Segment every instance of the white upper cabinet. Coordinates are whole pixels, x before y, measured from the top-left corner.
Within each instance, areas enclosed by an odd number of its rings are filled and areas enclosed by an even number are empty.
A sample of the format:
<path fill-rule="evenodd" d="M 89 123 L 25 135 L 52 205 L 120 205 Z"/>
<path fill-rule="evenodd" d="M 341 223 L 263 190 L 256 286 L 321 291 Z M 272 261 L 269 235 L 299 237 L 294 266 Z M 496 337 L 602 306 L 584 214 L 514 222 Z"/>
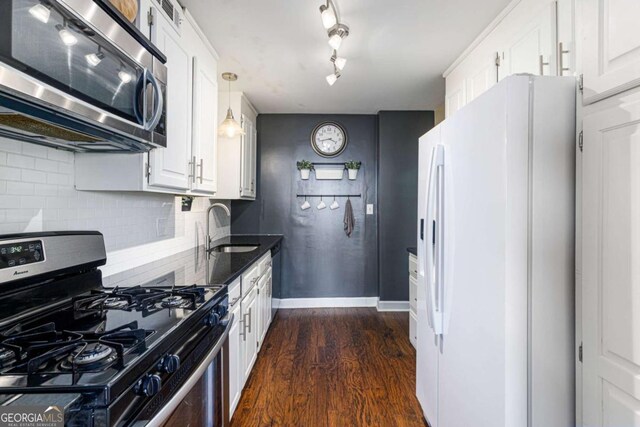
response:
<path fill-rule="evenodd" d="M 557 5 L 553 1 L 539 13 L 529 19 L 527 23 L 523 25 L 522 30 L 514 35 L 505 39 L 501 54 L 502 56 L 499 71 L 500 78 L 519 73 L 526 73 L 536 75 L 557 75 L 556 44 L 556 22 L 557 16 L 556 11 Z"/>
<path fill-rule="evenodd" d="M 190 25 L 185 28 L 185 39 L 192 55 L 192 93 L 193 113 L 192 117 L 191 188 L 194 193 L 215 194 L 217 190 L 217 146 L 218 106 L 217 55 L 200 30 L 191 15 L 186 12 L 187 21 Z"/>
<path fill-rule="evenodd" d="M 187 45 L 172 22 L 155 7 L 151 7 L 153 23 L 151 27 L 151 41 L 167 56 L 168 81 L 166 97 L 167 107 L 167 147 L 150 151 L 149 158 L 151 168 L 149 176 L 149 185 L 185 190 L 189 189 L 191 172 L 193 168 L 189 160 L 191 135 L 190 120 L 192 111 L 191 106 L 191 57 Z"/>
<path fill-rule="evenodd" d="M 215 196 L 221 199 L 236 199 L 255 200 L 257 189 L 256 165 L 257 159 L 257 112 L 243 93 L 239 92 L 232 92 L 230 98 L 228 93 L 223 91 L 220 95 L 218 114 L 219 122 L 225 118 L 230 103 L 235 118 L 241 125 L 246 135 L 237 135 L 232 138 L 218 136 L 218 190 Z"/>
<path fill-rule="evenodd" d="M 453 64 L 444 74 L 446 81 L 445 111 L 448 116 L 472 101 L 502 79 L 515 73 L 527 73 L 535 75 L 559 75 L 562 66 L 564 75 L 569 75 L 573 70 L 573 8 L 571 0 L 522 0 L 518 2 L 512 2 Z M 563 38 L 559 40 L 559 33 Z"/>
<path fill-rule="evenodd" d="M 640 0 L 582 0 L 578 2 L 581 8 L 582 40 L 581 56 L 582 60 L 584 91 L 584 103 L 588 104 L 639 85 L 640 85 Z"/>

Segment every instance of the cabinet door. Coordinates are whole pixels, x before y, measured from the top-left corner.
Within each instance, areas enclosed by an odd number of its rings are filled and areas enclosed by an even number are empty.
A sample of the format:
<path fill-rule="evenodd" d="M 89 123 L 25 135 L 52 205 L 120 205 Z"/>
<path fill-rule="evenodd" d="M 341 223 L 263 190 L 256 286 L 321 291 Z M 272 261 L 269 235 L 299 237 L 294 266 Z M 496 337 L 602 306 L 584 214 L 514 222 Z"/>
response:
<path fill-rule="evenodd" d="M 266 328 L 265 315 L 266 307 L 267 285 L 267 276 L 263 275 L 260 279 L 258 283 L 258 317 L 257 336 L 258 346 L 260 349 L 262 342 Z"/>
<path fill-rule="evenodd" d="M 627 97 L 608 101 L 609 109 L 586 115 L 583 120 L 584 134 L 582 208 L 583 273 L 582 284 L 582 336 L 583 340 L 582 391 L 583 425 L 596 427 L 623 426 L 627 427 L 640 426 L 640 297 L 639 254 L 640 248 L 640 144 L 640 94 L 636 93 Z"/>
<path fill-rule="evenodd" d="M 203 46 L 200 50 L 201 54 L 193 58 L 193 157 L 196 167 L 193 189 L 199 192 L 214 194 L 217 190 L 217 125 L 218 91 L 216 76 L 215 60 L 211 57 Z"/>
<path fill-rule="evenodd" d="M 638 27 L 640 20 L 640 0 L 583 0 L 576 3 L 583 8 L 581 17 L 583 38 L 581 45 L 584 86 L 584 100 L 587 104 L 630 88 L 640 84 L 640 31 Z"/>
<path fill-rule="evenodd" d="M 482 61 L 478 61 L 477 67 L 471 72 L 469 77 L 466 80 L 466 98 L 465 103 L 467 104 L 497 83 L 498 79 L 496 60 L 498 53 L 494 53 L 483 58 Z"/>
<path fill-rule="evenodd" d="M 445 105 L 445 111 L 446 117 L 449 117 L 465 105 L 465 84 L 464 79 L 460 84 L 449 93 L 446 94 Z"/>
<path fill-rule="evenodd" d="M 244 328 L 242 348 L 243 346 L 243 386 L 248 378 L 257 356 L 257 326 L 259 317 L 257 299 L 257 287 L 254 287 L 249 293 L 242 303 L 243 328 Z"/>
<path fill-rule="evenodd" d="M 241 122 L 245 135 L 241 136 L 241 197 L 252 197 L 253 191 L 253 184 L 254 166 L 252 165 L 253 151 L 253 124 L 245 115 L 241 115 Z"/>
<path fill-rule="evenodd" d="M 185 190 L 189 188 L 191 132 L 191 58 L 179 34 L 168 19 L 156 8 L 152 6 L 153 22 L 151 29 L 152 41 L 167 57 L 167 68 L 168 78 L 166 98 L 167 108 L 167 148 L 152 149 L 149 153 L 149 158 L 151 169 L 149 177 L 149 185 L 174 188 Z"/>
<path fill-rule="evenodd" d="M 556 48 L 557 31 L 556 16 L 556 3 L 552 2 L 549 7 L 544 9 L 537 17 L 533 17 L 526 27 L 506 44 L 503 54 L 503 61 L 500 72 L 500 78 L 519 73 L 527 73 L 535 75 L 557 75 Z"/>
<path fill-rule="evenodd" d="M 231 311 L 234 317 L 234 323 L 230 329 L 228 341 L 229 345 L 229 403 L 230 405 L 229 412 L 231 418 L 239 401 L 242 390 L 242 376 L 243 372 L 241 368 L 242 362 L 241 329 L 242 329 L 240 304 L 236 303 L 235 307 Z"/>
<path fill-rule="evenodd" d="M 266 300 L 265 319 L 265 325 L 266 323 L 265 332 L 265 337 L 270 325 L 272 318 L 272 296 L 273 278 L 272 271 L 270 268 L 268 272 L 267 288 L 265 300 Z"/>

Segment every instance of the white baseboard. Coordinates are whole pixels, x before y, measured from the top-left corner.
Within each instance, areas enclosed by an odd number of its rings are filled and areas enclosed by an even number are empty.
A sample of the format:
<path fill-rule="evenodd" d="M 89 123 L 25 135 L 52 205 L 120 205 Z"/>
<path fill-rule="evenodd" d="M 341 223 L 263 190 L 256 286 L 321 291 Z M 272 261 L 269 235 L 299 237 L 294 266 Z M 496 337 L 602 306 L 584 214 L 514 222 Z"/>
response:
<path fill-rule="evenodd" d="M 313 308 L 330 308 L 353 307 L 377 307 L 378 297 L 354 297 L 352 298 L 296 298 L 280 299 L 279 309 Z"/>
<path fill-rule="evenodd" d="M 377 311 L 382 312 L 407 312 L 410 310 L 410 306 L 409 301 L 378 301 L 377 306 Z"/>
<path fill-rule="evenodd" d="M 379 297 L 354 297 L 350 298 L 300 298 L 278 299 L 280 309 L 315 308 L 336 308 L 359 307 L 374 307 L 379 311 L 386 311 L 409 312 L 409 301 L 379 301 Z"/>

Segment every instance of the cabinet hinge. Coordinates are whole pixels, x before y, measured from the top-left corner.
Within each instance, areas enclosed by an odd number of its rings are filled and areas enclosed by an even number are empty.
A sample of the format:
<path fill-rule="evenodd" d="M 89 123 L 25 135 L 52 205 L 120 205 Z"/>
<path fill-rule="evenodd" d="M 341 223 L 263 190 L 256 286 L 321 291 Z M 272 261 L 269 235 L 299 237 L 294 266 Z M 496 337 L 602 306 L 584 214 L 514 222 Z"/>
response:
<path fill-rule="evenodd" d="M 496 52 L 495 61 L 495 65 L 498 67 L 500 67 L 501 63 L 501 59 L 500 54 L 499 52 Z"/>
<path fill-rule="evenodd" d="M 579 347 L 578 355 L 579 361 L 580 362 L 582 363 L 583 361 L 583 344 L 581 343 Z"/>
<path fill-rule="evenodd" d="M 578 145 L 580 152 L 583 152 L 584 138 L 583 131 L 580 131 L 579 135 L 578 136 Z"/>
<path fill-rule="evenodd" d="M 583 74 L 581 74 L 578 79 L 578 87 L 581 93 L 582 92 L 584 91 L 584 79 Z"/>
<path fill-rule="evenodd" d="M 145 175 L 147 178 L 150 177 L 151 173 L 151 168 L 150 163 L 145 163 Z"/>
<path fill-rule="evenodd" d="M 153 8 L 150 8 L 147 14 L 148 25 L 151 26 L 154 24 Z"/>

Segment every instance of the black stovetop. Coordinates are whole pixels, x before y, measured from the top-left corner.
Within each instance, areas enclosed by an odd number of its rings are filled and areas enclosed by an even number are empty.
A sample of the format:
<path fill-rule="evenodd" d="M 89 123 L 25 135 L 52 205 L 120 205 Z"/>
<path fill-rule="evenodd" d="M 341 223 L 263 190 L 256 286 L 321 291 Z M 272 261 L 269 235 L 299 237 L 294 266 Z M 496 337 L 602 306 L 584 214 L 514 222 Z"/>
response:
<path fill-rule="evenodd" d="M 0 331 L 0 386 L 6 394 L 13 388 L 32 389 L 104 388 L 114 383 L 123 377 L 153 350 L 159 341 L 166 345 L 168 340 L 177 340 L 181 334 L 177 332 L 179 328 L 186 330 L 191 316 L 200 317 L 226 295 L 226 288 L 186 286 L 164 287 L 153 286 L 156 282 L 141 286 L 125 288 L 104 288 L 94 284 L 84 283 L 90 289 L 75 294 L 63 304 L 53 306 L 38 314 L 32 313 L 23 320 L 8 325 Z M 87 274 L 86 280 L 95 280 L 96 272 Z M 29 304 L 22 308 L 29 312 Z"/>

